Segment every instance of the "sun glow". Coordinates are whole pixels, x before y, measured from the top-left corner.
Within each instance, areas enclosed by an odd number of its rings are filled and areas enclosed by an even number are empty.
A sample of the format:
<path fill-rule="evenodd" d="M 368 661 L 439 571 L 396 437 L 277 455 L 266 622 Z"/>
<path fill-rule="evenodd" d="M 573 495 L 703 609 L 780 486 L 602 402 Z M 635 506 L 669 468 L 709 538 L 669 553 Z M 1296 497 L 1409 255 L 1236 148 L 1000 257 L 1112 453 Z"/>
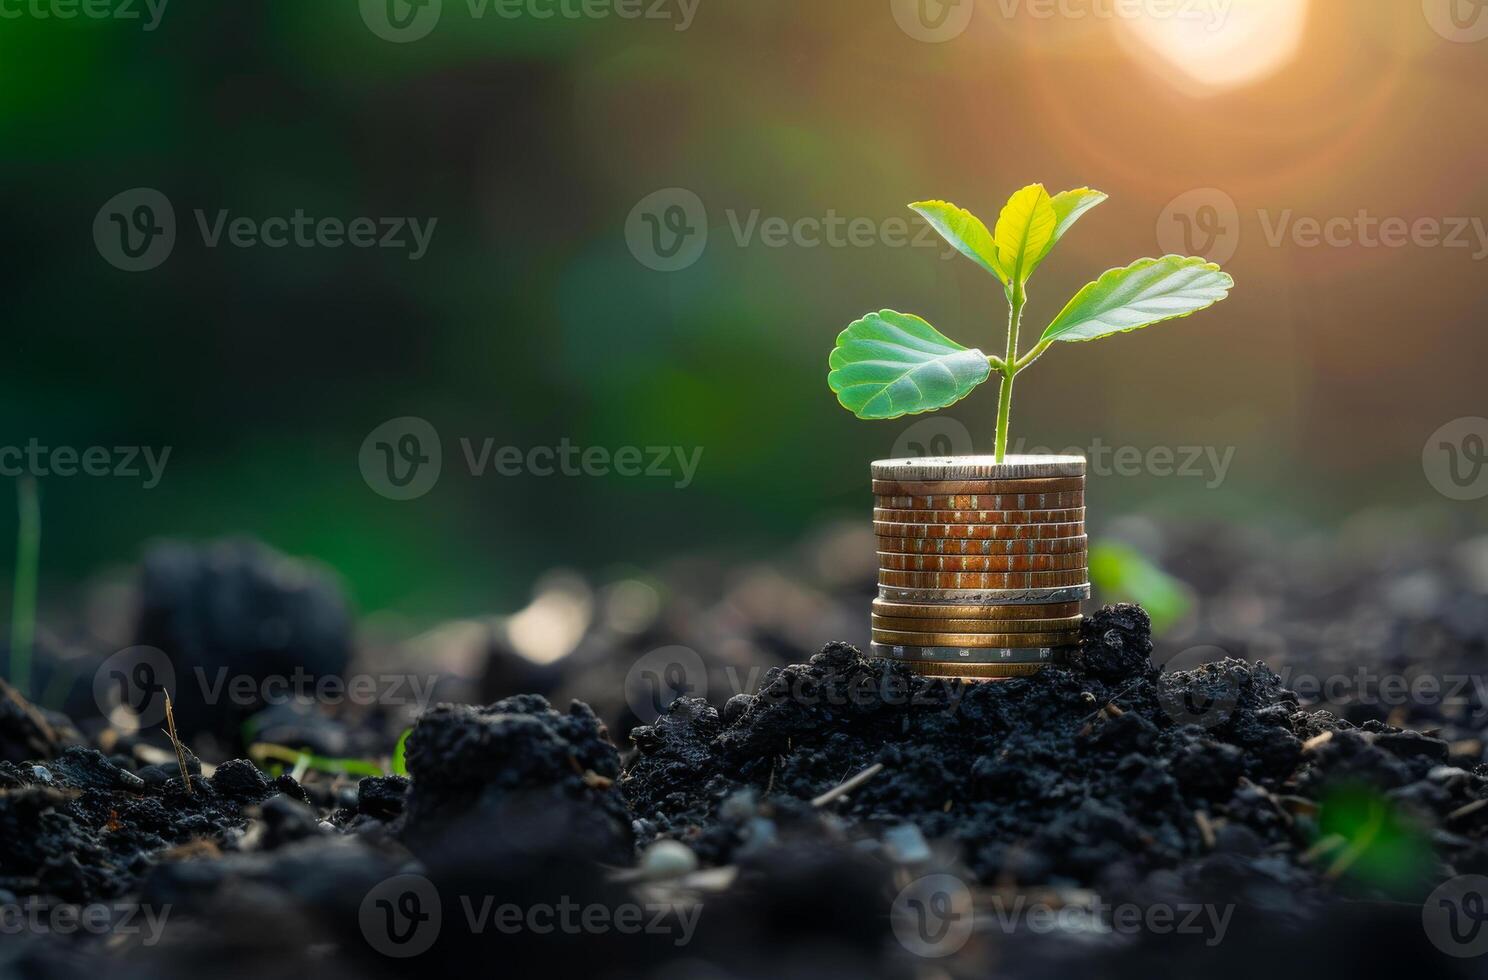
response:
<path fill-rule="evenodd" d="M 1162 12 L 1147 4 L 1148 11 L 1121 19 L 1121 34 L 1138 55 L 1150 64 L 1153 54 L 1183 88 L 1199 92 L 1226 89 L 1264 78 L 1283 67 L 1296 55 L 1302 39 L 1311 0 L 1194 0 L 1186 3 L 1162 4 Z"/>

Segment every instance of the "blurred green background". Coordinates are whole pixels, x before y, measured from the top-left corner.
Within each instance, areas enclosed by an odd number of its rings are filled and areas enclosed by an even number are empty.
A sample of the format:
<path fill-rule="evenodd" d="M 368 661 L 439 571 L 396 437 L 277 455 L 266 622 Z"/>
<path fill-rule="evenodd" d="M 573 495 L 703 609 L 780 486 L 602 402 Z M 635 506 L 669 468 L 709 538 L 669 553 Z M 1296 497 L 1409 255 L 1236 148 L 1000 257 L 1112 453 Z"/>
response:
<path fill-rule="evenodd" d="M 1438 494 L 1422 472 L 1422 446 L 1442 423 L 1484 412 L 1484 241 L 1391 248 L 1267 233 L 1299 218 L 1478 218 L 1488 214 L 1482 95 L 1488 43 L 1446 36 L 1430 1 L 1236 0 L 1216 22 L 1113 16 L 1111 2 L 981 0 L 921 12 L 970 18 L 955 36 L 933 44 L 903 26 L 906 4 L 884 0 L 700 0 L 684 30 L 678 3 L 645 0 L 647 14 L 543 17 L 559 0 L 496 8 L 444 0 L 425 36 L 399 43 L 379 36 L 378 3 L 281 1 L 167 6 L 152 31 L 136 20 L 17 16 L 0 20 L 7 355 L 0 364 L 0 446 L 171 446 L 164 480 L 43 477 L 43 592 L 134 557 L 151 537 L 246 532 L 339 569 L 361 609 L 451 616 L 520 605 L 535 575 L 557 565 L 597 571 L 694 549 L 770 555 L 834 515 L 868 519 L 868 462 L 925 437 L 901 422 L 861 423 L 837 406 L 824 381 L 834 335 L 863 312 L 886 307 L 918 313 L 964 344 L 1000 348 L 1006 308 L 991 277 L 936 247 L 742 242 L 734 226 L 775 218 L 911 219 L 907 201 L 945 197 L 993 221 L 1008 193 L 1033 180 L 1057 190 L 1089 184 L 1112 195 L 1068 236 L 1032 285 L 1031 334 L 1101 270 L 1169 250 L 1186 199 L 1205 255 L 1222 250 L 1239 285 L 1229 301 L 1195 319 L 1053 352 L 1019 380 L 1012 432 L 1027 447 L 1202 447 L 1235 454 L 1225 476 L 1093 475 L 1092 525 L 1132 512 L 1325 526 L 1373 505 L 1471 510 Z M 460 438 L 502 446 L 701 447 L 696 480 L 470 475 Z M 206 246 L 193 212 L 209 215 L 438 219 L 426 256 L 412 262 L 406 249 Z M 414 501 L 387 500 L 364 481 L 357 455 L 368 432 L 399 416 L 423 417 L 440 433 L 445 466 L 436 487 Z M 178 230 L 170 257 L 151 271 L 122 272 L 102 256 L 92 230 L 105 201 L 142 186 L 167 196 Z M 627 247 L 626 222 L 638 202 L 668 187 L 691 190 L 707 209 L 708 246 L 685 270 L 654 272 Z M 991 447 L 995 384 L 947 411 L 980 452 Z M 0 532 L 13 541 L 15 516 L 5 503 Z"/>

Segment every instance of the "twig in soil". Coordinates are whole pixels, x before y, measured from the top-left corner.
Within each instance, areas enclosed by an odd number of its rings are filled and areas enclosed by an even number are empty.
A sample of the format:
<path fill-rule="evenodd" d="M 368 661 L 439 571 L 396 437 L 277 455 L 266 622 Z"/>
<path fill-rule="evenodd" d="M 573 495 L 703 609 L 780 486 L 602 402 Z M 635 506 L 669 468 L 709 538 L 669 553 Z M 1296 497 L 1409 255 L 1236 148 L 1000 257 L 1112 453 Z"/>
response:
<path fill-rule="evenodd" d="M 178 738 L 173 712 L 173 706 L 168 692 L 165 692 L 165 710 L 167 726 L 167 734 L 175 750 L 181 775 L 188 796 L 194 795 L 184 747 Z"/>
<path fill-rule="evenodd" d="M 1194 815 L 1194 820 L 1206 850 L 1213 850 L 1216 845 L 1216 838 L 1213 826 L 1207 813 L 1202 810 L 1195 810 Z"/>
<path fill-rule="evenodd" d="M 876 763 L 813 799 L 811 803 L 814 808 L 819 808 L 856 789 L 871 779 L 884 769 L 884 763 Z"/>
<path fill-rule="evenodd" d="M 1468 803 L 1454 810 L 1445 816 L 1445 822 L 1452 822 L 1472 814 L 1488 806 L 1488 799 L 1480 799 L 1475 801 Z"/>
<path fill-rule="evenodd" d="M 1331 741 L 1334 736 L 1333 731 L 1328 731 L 1320 734 L 1309 739 L 1302 744 L 1302 753 L 1309 753 L 1326 744 Z"/>
<path fill-rule="evenodd" d="M 1299 856 L 1299 861 L 1303 863 L 1310 863 L 1346 844 L 1348 840 L 1341 835 L 1334 833 L 1322 837 L 1306 851 Z"/>

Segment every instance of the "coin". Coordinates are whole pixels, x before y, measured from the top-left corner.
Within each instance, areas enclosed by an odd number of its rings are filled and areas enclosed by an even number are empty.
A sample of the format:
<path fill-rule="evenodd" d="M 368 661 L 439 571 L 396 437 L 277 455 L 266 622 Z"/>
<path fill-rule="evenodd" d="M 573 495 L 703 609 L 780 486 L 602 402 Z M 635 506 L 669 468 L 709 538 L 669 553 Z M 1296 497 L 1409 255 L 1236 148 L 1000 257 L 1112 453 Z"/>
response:
<path fill-rule="evenodd" d="M 1060 538 L 1083 535 L 1085 531 L 1083 522 L 1044 524 L 945 524 L 899 523 L 874 521 L 874 529 L 877 536 L 931 539 L 940 538 L 1014 540 Z"/>
<path fill-rule="evenodd" d="M 922 510 L 875 507 L 873 517 L 878 521 L 897 523 L 936 523 L 959 524 L 987 523 L 998 524 L 1030 524 L 1082 522 L 1085 518 L 1085 508 L 1075 508 L 1035 510 Z"/>
<path fill-rule="evenodd" d="M 878 549 L 887 552 L 929 554 L 999 555 L 1003 556 L 1053 554 L 1067 554 L 1086 551 L 1088 544 L 1087 535 L 1079 535 L 1066 538 L 1026 539 L 982 539 L 878 537 Z"/>
<path fill-rule="evenodd" d="M 898 603 L 924 604 L 997 605 L 1048 604 L 1077 602 L 1091 598 L 1091 587 L 1088 582 L 1077 586 L 1067 587 L 1005 589 L 934 589 L 879 586 L 878 593 L 880 599 Z"/>
<path fill-rule="evenodd" d="M 1086 484 L 1084 477 L 1068 478 L 1011 480 L 961 480 L 929 481 L 872 480 L 872 493 L 894 496 L 960 494 L 1010 494 L 1033 495 L 1051 493 L 1084 491 Z"/>
<path fill-rule="evenodd" d="M 967 510 L 976 511 L 1021 511 L 1084 508 L 1086 495 L 1081 491 L 1052 493 L 961 494 L 943 493 L 904 495 L 875 494 L 875 507 L 921 511 Z"/>
<path fill-rule="evenodd" d="M 879 569 L 878 580 L 880 585 L 904 588 L 967 589 L 1042 588 L 1085 584 L 1089 577 L 1088 569 L 1083 568 L 1042 572 L 922 572 Z"/>
<path fill-rule="evenodd" d="M 879 569 L 890 570 L 934 572 L 1036 572 L 1081 569 L 1088 567 L 1088 556 L 1082 552 L 1058 555 L 1002 556 L 982 556 L 913 554 L 878 552 Z"/>
<path fill-rule="evenodd" d="M 1004 456 L 1000 462 L 993 456 L 927 457 L 875 461 L 871 467 L 872 476 L 877 479 L 942 480 L 950 479 L 1012 479 L 1066 477 L 1083 477 L 1086 472 L 1086 460 L 1080 456 L 1054 456 L 1050 455 L 1024 456 Z"/>
<path fill-rule="evenodd" d="M 1080 619 L 1080 602 L 1070 602 L 1035 605 L 965 605 L 891 602 L 880 598 L 872 601 L 872 613 L 876 617 L 912 620 L 931 619 L 991 620 Z"/>
<path fill-rule="evenodd" d="M 871 618 L 871 628 L 902 632 L 944 632 L 952 634 L 1065 632 L 1079 629 L 1084 618 L 1079 615 L 1057 618 L 1015 619 L 953 619 L 945 618 L 931 619 L 888 617 L 875 614 Z"/>
<path fill-rule="evenodd" d="M 1039 664 L 954 664 L 922 663 L 902 661 L 912 672 L 931 678 L 951 678 L 963 680 L 968 682 L 1006 680 L 1034 675 L 1044 667 Z"/>
<path fill-rule="evenodd" d="M 989 648 L 1006 649 L 1015 649 L 1070 646 L 1079 644 L 1079 631 L 1039 633 L 993 633 L 983 634 L 933 633 L 898 631 L 873 628 L 872 633 L 873 642 L 895 646 L 952 647 L 980 650 Z"/>
<path fill-rule="evenodd" d="M 905 662 L 933 663 L 937 665 L 958 664 L 981 665 L 1008 664 L 1041 664 L 1050 662 L 1056 656 L 1054 647 L 996 648 L 946 647 L 924 647 L 911 644 L 888 644 L 873 642 L 870 646 L 874 656 Z"/>

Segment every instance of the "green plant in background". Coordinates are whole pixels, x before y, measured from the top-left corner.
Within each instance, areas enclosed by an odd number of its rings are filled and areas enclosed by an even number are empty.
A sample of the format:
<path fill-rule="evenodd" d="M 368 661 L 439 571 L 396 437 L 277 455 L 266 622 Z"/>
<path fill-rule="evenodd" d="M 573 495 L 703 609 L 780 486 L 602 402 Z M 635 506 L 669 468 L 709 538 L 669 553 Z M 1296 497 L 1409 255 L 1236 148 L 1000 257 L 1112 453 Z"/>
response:
<path fill-rule="evenodd" d="M 1106 597 L 1114 601 L 1137 602 L 1149 613 L 1155 634 L 1161 634 L 1181 620 L 1193 607 L 1196 598 L 1188 586 L 1147 559 L 1136 549 L 1120 541 L 1101 541 L 1092 546 L 1089 553 L 1090 582 Z"/>
<path fill-rule="evenodd" d="M 1037 344 L 1022 355 L 1017 348 L 1030 278 L 1067 231 L 1085 213 L 1108 197 L 1087 187 L 1050 195 L 1040 183 L 1016 191 L 1003 209 L 993 232 L 972 213 L 941 200 L 910 204 L 956 249 L 1001 281 L 1010 308 L 1004 355 L 996 356 L 955 343 L 918 316 L 886 310 L 864 316 L 840 333 L 831 356 L 828 382 L 842 405 L 862 419 L 890 419 L 937 410 L 957 402 L 995 372 L 1001 377 L 995 449 L 998 462 L 1006 456 L 1014 379 L 1056 342 L 1086 341 L 1190 315 L 1223 300 L 1234 284 L 1231 277 L 1203 258 L 1175 256 L 1139 259 L 1127 267 L 1111 269 L 1081 289 L 1044 330 Z"/>

